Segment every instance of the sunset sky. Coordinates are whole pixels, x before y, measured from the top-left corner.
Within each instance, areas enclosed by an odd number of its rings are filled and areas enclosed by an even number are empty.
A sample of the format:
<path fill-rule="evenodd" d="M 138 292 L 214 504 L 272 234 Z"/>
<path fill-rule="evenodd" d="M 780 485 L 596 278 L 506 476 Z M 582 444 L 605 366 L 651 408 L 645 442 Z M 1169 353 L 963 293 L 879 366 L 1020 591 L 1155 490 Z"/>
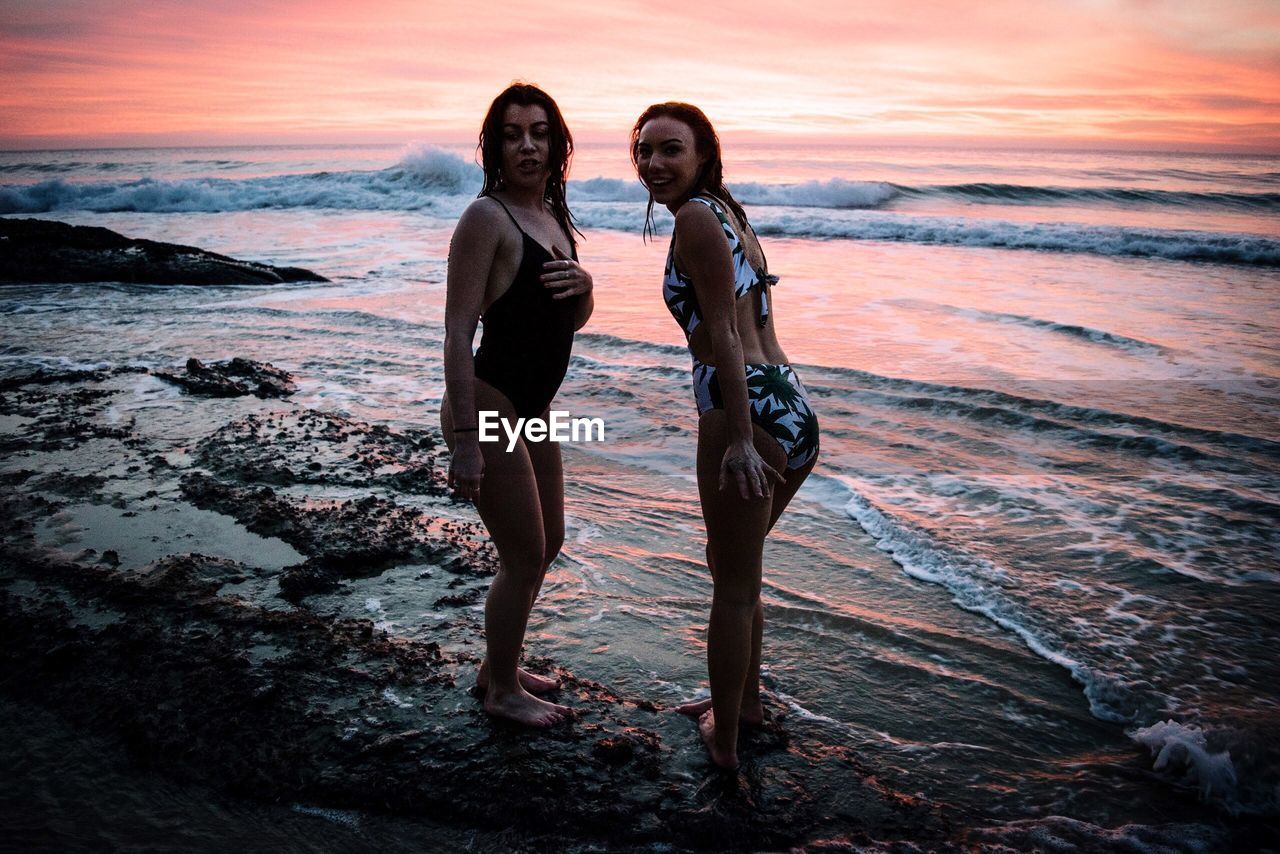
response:
<path fill-rule="evenodd" d="M 547 0 L 497 5 L 430 0 L 145 0 L 0 0 L 0 148 L 242 143 L 455 141 L 472 140 L 487 102 L 514 77 L 537 82 L 557 98 L 580 139 L 616 140 L 646 104 L 675 98 L 700 104 L 729 136 L 784 136 L 932 142 L 980 139 L 993 142 L 1241 150 L 1280 153 L 1280 4 L 1272 0 L 1181 2 L 1150 0 L 851 2 L 579 2 Z"/>

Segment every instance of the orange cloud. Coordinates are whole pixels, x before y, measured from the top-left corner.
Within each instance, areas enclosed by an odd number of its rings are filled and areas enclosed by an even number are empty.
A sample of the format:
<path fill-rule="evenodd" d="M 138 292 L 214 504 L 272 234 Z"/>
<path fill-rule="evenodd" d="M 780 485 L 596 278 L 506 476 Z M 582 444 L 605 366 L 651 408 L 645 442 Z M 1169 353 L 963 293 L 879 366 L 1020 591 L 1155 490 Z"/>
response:
<path fill-rule="evenodd" d="M 470 138 L 491 96 L 514 77 L 534 80 L 553 92 L 579 136 L 619 139 L 647 103 L 675 98 L 699 103 L 728 134 L 942 139 L 961 136 L 1036 142 L 1073 141 L 1280 148 L 1274 122 L 1280 79 L 1280 11 L 1272 3 L 1233 0 L 1193 9 L 1184 3 L 1087 0 L 1070 4 L 1036 4 L 1028 0 L 818 3 L 797 6 L 748 0 L 726 3 L 616 2 L 592 8 L 575 0 L 537 0 L 478 12 L 460 0 L 339 2 L 204 0 L 100 3 L 95 0 L 46 0 L 42 4 L 0 5 L 0 145 L 183 142 L 341 141 Z"/>

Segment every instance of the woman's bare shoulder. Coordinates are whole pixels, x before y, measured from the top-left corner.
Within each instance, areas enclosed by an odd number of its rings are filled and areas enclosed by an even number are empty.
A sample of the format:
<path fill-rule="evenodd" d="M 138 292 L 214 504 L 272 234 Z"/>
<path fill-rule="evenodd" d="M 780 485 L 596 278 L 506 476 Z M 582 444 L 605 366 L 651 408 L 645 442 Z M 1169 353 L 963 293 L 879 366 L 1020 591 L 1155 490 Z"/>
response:
<path fill-rule="evenodd" d="M 509 220 L 500 203 L 492 197 L 485 195 L 477 198 L 470 202 L 459 218 L 459 226 L 481 226 L 489 228 Z"/>
<path fill-rule="evenodd" d="M 501 244 L 508 244 L 515 229 L 510 219 L 497 201 L 487 196 L 481 196 L 470 203 L 459 218 L 452 235 L 451 244 L 453 251 L 463 250 L 491 255 Z"/>
<path fill-rule="evenodd" d="M 679 208 L 675 215 L 675 223 L 677 231 L 694 232 L 704 232 L 709 229 L 720 229 L 719 219 L 716 213 L 709 205 L 690 199 Z"/>
<path fill-rule="evenodd" d="M 677 264 L 687 269 L 696 279 L 705 278 L 707 274 L 732 267 L 728 243 L 725 239 L 722 224 L 716 213 L 709 206 L 692 201 L 687 202 L 677 211 L 675 219 L 675 252 Z"/>

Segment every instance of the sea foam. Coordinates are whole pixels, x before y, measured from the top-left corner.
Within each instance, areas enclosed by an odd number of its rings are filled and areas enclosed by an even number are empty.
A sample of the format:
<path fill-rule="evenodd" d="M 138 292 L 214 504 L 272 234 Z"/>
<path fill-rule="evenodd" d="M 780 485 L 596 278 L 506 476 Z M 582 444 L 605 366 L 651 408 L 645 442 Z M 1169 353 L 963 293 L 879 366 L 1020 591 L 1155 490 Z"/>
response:
<path fill-rule="evenodd" d="M 925 192 L 892 184 L 833 179 L 792 184 L 739 183 L 730 186 L 752 208 L 752 222 L 759 234 L 795 238 L 857 240 L 992 249 L 1012 249 L 1272 267 L 1280 267 L 1280 240 L 1260 235 L 1050 222 L 1018 222 L 976 218 L 915 215 L 883 208 L 900 195 Z M 302 208 L 393 211 L 428 211 L 443 218 L 457 217 L 481 186 L 481 168 L 454 153 L 431 145 L 417 144 L 406 147 L 395 166 L 379 170 L 286 174 L 237 179 L 202 177 L 177 180 L 69 181 L 58 178 L 33 183 L 0 185 L 0 214 L 34 214 L 67 211 L 180 213 Z M 640 232 L 648 193 L 635 181 L 598 177 L 570 182 L 566 194 L 582 227 Z M 655 211 L 658 233 L 669 233 L 672 219 L 661 206 Z"/>
<path fill-rule="evenodd" d="M 997 580 L 1001 571 L 988 560 L 938 540 L 853 490 L 845 511 L 875 540 L 877 548 L 888 553 L 908 576 L 945 587 L 960 608 L 982 615 L 1021 639 L 1034 654 L 1064 668 L 1081 687 L 1093 717 L 1133 728 L 1128 736 L 1151 752 L 1154 770 L 1187 779 L 1198 787 L 1202 799 L 1232 813 L 1275 814 L 1280 810 L 1280 789 L 1274 786 L 1276 751 L 1258 741 L 1260 733 L 1251 729 L 1168 720 L 1169 711 L 1182 706 L 1187 715 L 1199 714 L 1145 679 L 1109 671 L 1095 662 L 1086 661 L 1088 651 L 1075 649 L 1034 613 L 1003 592 Z M 1232 745 L 1251 758 L 1246 767 L 1233 760 Z M 1120 605 L 1135 598 L 1131 596 L 1121 600 Z"/>
<path fill-rule="evenodd" d="M 413 180 L 417 186 L 449 194 L 474 194 L 479 191 L 481 184 L 481 170 L 475 163 L 468 163 L 456 154 L 429 144 L 415 143 L 406 147 L 402 153 L 396 168 Z"/>
<path fill-rule="evenodd" d="M 1130 735 L 1136 742 L 1148 748 L 1155 758 L 1153 766 L 1155 771 L 1185 769 L 1185 776 L 1197 784 L 1203 799 L 1215 798 L 1227 804 L 1236 804 L 1237 774 L 1229 752 L 1212 752 L 1208 749 L 1205 733 L 1200 727 L 1166 720 L 1137 730 Z"/>
<path fill-rule="evenodd" d="M 1280 266 L 1280 241 L 1256 235 L 1114 226 L 1095 226 L 1066 223 L 1039 223 L 863 212 L 815 213 L 797 210 L 781 210 L 752 218 L 757 233 L 776 236 L 866 240 L 980 248 L 1018 249 L 1188 261 L 1202 261 L 1271 267 Z"/>

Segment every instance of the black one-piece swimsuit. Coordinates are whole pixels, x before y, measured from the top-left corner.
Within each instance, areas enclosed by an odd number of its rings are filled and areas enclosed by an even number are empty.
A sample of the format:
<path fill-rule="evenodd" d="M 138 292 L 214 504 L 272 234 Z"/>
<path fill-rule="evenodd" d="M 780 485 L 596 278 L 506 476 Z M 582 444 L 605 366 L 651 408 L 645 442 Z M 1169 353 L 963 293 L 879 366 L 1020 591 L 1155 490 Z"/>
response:
<path fill-rule="evenodd" d="M 547 249 L 523 230 L 504 203 L 495 198 L 512 219 L 523 238 L 522 258 L 512 284 L 482 315 L 483 333 L 474 360 L 475 375 L 503 393 L 513 404 L 517 417 L 528 418 L 541 416 L 554 397 L 566 373 L 573 342 L 579 295 L 555 300 L 555 291 L 544 286 L 540 280 L 543 264 L 554 259 Z"/>

